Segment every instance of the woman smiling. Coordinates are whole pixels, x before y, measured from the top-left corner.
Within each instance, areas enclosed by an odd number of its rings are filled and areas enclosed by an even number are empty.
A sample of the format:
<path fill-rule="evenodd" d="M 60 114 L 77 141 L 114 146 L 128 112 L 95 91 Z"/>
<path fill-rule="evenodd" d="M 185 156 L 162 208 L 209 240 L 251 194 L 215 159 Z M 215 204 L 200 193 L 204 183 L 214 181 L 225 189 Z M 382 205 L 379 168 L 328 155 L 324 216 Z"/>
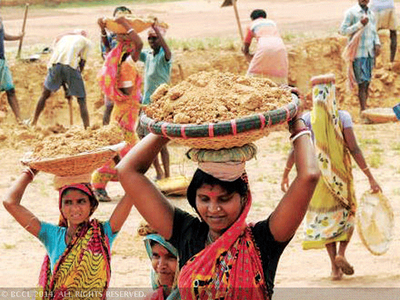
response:
<path fill-rule="evenodd" d="M 273 291 L 273 283 L 279 257 L 301 223 L 319 177 L 319 171 L 313 146 L 310 139 L 310 133 L 301 119 L 295 119 L 289 127 L 291 132 L 297 170 L 297 176 L 275 210 L 265 219 L 251 226 L 246 223 L 246 218 L 252 203 L 244 162 L 255 155 L 255 151 L 240 151 L 238 160 L 226 162 L 215 162 L 199 161 L 199 168 L 195 173 L 187 191 L 188 201 L 198 214 L 199 218 L 173 206 L 147 178 L 145 174 L 157 154 L 168 141 L 166 138 L 150 134 L 132 149 L 117 166 L 121 184 L 140 213 L 152 227 L 178 250 L 180 271 L 178 286 L 182 299 L 270 299 Z M 196 154 L 189 152 L 192 160 Z M 206 153 L 197 157 L 207 157 Z"/>

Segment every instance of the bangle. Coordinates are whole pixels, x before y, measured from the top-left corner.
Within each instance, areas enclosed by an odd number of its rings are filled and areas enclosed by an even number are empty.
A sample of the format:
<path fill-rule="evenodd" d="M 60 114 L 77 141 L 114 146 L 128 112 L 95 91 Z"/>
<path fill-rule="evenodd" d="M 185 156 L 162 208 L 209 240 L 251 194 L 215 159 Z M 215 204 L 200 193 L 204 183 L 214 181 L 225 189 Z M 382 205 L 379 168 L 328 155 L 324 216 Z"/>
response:
<path fill-rule="evenodd" d="M 129 34 L 135 30 L 133 28 L 129 28 L 131 29 L 127 30 L 127 34 Z"/>
<path fill-rule="evenodd" d="M 107 37 L 107 34 L 101 34 L 102 37 Z"/>
<path fill-rule="evenodd" d="M 31 181 L 34 179 L 35 175 L 33 171 L 29 168 L 29 167 L 25 169 L 21 172 L 27 174 L 28 174 L 31 179 Z"/>
<path fill-rule="evenodd" d="M 291 171 L 291 168 L 290 168 L 286 166 L 285 165 L 285 170 Z"/>
<path fill-rule="evenodd" d="M 303 127 L 295 131 L 291 134 L 290 139 L 291 139 L 295 136 L 301 132 L 305 131 L 309 131 L 308 127 Z"/>
<path fill-rule="evenodd" d="M 302 136 L 303 135 L 309 135 L 311 138 L 311 131 L 307 130 L 303 131 L 302 131 L 298 133 L 293 137 L 290 138 L 291 143 L 293 144 L 295 140 Z"/>
<path fill-rule="evenodd" d="M 364 172 L 368 170 L 370 168 L 368 167 L 367 167 L 363 169 L 360 169 Z"/>

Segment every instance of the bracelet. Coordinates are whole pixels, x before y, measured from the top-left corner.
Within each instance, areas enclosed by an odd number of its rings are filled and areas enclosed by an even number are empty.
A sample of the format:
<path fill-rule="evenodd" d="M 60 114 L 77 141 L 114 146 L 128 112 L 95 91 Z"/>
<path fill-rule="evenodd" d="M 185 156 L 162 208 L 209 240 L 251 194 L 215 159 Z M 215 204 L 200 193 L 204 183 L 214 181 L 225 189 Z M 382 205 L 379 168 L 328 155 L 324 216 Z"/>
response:
<path fill-rule="evenodd" d="M 285 170 L 291 171 L 291 168 L 290 168 L 286 166 L 285 165 Z"/>
<path fill-rule="evenodd" d="M 133 28 L 129 28 L 131 29 L 127 30 L 127 34 L 129 34 L 135 30 Z"/>
<path fill-rule="evenodd" d="M 290 139 L 291 139 L 295 136 L 301 132 L 305 131 L 309 131 L 309 128 L 307 127 L 303 127 L 295 131 L 291 134 Z"/>
<path fill-rule="evenodd" d="M 367 168 L 362 169 L 360 169 L 364 172 L 369 169 L 369 167 L 365 167 Z"/>
<path fill-rule="evenodd" d="M 28 174 L 31 179 L 31 181 L 34 179 L 35 175 L 33 171 L 29 168 L 29 167 L 25 169 L 21 172 L 27 174 Z"/>
<path fill-rule="evenodd" d="M 107 37 L 107 34 L 101 34 L 102 37 Z"/>
<path fill-rule="evenodd" d="M 295 136 L 290 138 L 291 143 L 293 144 L 295 140 L 302 136 L 303 135 L 309 135 L 311 138 L 311 131 L 309 130 L 304 130 L 306 131 L 302 131 L 296 134 Z"/>

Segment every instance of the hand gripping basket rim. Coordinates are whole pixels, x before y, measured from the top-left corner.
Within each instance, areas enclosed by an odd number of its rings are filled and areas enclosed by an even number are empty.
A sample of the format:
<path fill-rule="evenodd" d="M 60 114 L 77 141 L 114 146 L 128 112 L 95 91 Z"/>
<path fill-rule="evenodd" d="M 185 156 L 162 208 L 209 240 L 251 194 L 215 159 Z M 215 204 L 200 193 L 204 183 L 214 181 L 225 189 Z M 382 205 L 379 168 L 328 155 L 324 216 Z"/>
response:
<path fill-rule="evenodd" d="M 162 135 L 185 145 L 196 148 L 215 149 L 228 148 L 236 146 L 241 146 L 254 141 L 268 134 L 268 130 L 272 126 L 289 121 L 297 114 L 298 108 L 300 101 L 296 94 L 292 93 L 292 101 L 288 104 L 277 109 L 262 113 L 258 113 L 245 117 L 217 123 L 195 124 L 177 124 L 161 121 L 157 122 L 143 114 L 140 120 L 141 124 L 151 132 L 158 135 Z"/>
<path fill-rule="evenodd" d="M 393 234 L 394 226 L 394 217 L 393 210 L 388 199 L 381 192 L 373 194 L 368 189 L 362 196 L 358 207 L 356 213 L 356 218 L 357 230 L 361 240 L 364 245 L 372 254 L 377 255 L 383 255 L 388 251 L 391 240 Z M 366 209 L 365 208 L 367 202 L 365 200 L 367 196 L 373 196 L 379 198 L 377 205 L 381 206 L 385 214 L 384 216 L 390 225 L 388 226 L 391 228 L 380 228 L 383 230 L 390 230 L 390 233 L 388 237 L 385 237 L 386 240 L 378 245 L 373 245 L 370 241 L 371 236 L 375 232 L 368 232 L 366 227 L 365 229 L 362 223 L 363 213 Z M 376 219 L 375 215 L 370 216 L 371 217 Z M 375 208 L 374 211 L 378 211 Z"/>
<path fill-rule="evenodd" d="M 41 171 L 63 177 L 66 176 L 72 176 L 79 175 L 92 172 L 114 157 L 118 153 L 110 148 L 102 148 L 104 149 L 95 150 L 90 152 L 86 152 L 80 153 L 76 155 L 66 157 L 42 159 L 25 159 L 21 160 L 22 164 Z"/>

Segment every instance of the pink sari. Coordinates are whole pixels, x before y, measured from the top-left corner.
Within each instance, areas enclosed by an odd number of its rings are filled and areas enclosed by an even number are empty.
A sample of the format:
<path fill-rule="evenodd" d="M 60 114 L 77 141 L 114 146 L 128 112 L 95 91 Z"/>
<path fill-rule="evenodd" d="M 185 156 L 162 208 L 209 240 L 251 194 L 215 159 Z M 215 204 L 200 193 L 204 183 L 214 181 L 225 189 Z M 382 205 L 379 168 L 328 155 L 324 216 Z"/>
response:
<path fill-rule="evenodd" d="M 245 43 L 251 43 L 252 38 L 256 38 L 257 42 L 257 47 L 248 69 L 247 74 L 251 76 L 264 76 L 274 81 L 278 84 L 287 83 L 288 73 L 288 57 L 286 48 L 274 22 L 263 18 L 260 18 L 253 21 L 245 39 Z"/>
<path fill-rule="evenodd" d="M 269 299 L 267 291 L 263 269 L 259 251 L 254 242 L 251 230 L 245 220 L 251 206 L 251 195 L 249 191 L 247 203 L 237 221 L 217 240 L 187 261 L 181 270 L 178 280 L 178 286 L 182 299 L 222 299 L 226 300 L 247 299 L 263 300 Z"/>

